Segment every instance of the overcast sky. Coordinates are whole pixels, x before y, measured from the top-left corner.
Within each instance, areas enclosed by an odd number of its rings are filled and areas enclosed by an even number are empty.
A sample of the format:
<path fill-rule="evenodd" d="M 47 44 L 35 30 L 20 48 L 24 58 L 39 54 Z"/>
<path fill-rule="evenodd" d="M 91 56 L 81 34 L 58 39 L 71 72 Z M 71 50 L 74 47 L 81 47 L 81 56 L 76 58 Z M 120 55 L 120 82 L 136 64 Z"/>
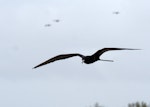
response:
<path fill-rule="evenodd" d="M 128 103 L 139 101 L 144 101 L 150 104 L 150 57 L 149 59 L 150 51 L 150 4 L 150 0 L 21 0 L 0 0 L 0 50 L 1 48 L 0 57 L 1 66 L 0 69 L 0 106 L 3 107 L 88 107 L 96 102 L 106 107 L 127 107 Z M 113 51 L 105 53 L 101 57 L 104 59 L 114 60 L 114 62 L 103 62 L 99 61 L 89 65 L 82 64 L 81 58 L 77 57 L 55 62 L 50 64 L 36 69 L 31 69 L 36 65 L 58 54 L 71 53 L 80 53 L 84 55 L 89 55 L 104 47 L 136 48 L 143 50 L 134 51 Z M 59 19 L 61 22 L 55 22 L 54 19 Z M 50 24 L 50 27 L 45 27 L 45 24 Z M 112 14 L 117 11 L 121 14 Z"/>

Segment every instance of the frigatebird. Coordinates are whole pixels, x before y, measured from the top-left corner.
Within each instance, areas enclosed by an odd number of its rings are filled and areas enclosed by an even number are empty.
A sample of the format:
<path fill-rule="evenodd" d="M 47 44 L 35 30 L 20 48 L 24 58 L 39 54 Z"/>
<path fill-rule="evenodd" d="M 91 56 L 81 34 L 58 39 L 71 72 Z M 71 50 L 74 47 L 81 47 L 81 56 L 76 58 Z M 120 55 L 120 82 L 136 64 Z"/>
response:
<path fill-rule="evenodd" d="M 117 15 L 121 13 L 118 11 L 115 11 L 112 13 Z"/>
<path fill-rule="evenodd" d="M 60 22 L 60 20 L 58 19 L 56 19 L 52 21 L 56 22 Z"/>
<path fill-rule="evenodd" d="M 45 24 L 45 27 L 50 27 L 52 25 L 50 24 Z"/>
<path fill-rule="evenodd" d="M 105 52 L 115 50 L 138 50 L 140 49 L 136 49 L 124 48 L 105 48 L 101 49 L 96 52 L 92 55 L 88 56 L 85 56 L 81 54 L 77 53 L 68 54 L 64 54 L 58 55 L 52 58 L 51 58 L 48 60 L 34 67 L 35 68 L 42 66 L 55 61 L 64 59 L 76 56 L 78 56 L 82 58 L 82 62 L 86 64 L 90 64 L 95 62 L 99 60 L 102 61 L 108 61 L 113 62 L 113 60 L 106 60 L 100 59 L 100 56 Z"/>

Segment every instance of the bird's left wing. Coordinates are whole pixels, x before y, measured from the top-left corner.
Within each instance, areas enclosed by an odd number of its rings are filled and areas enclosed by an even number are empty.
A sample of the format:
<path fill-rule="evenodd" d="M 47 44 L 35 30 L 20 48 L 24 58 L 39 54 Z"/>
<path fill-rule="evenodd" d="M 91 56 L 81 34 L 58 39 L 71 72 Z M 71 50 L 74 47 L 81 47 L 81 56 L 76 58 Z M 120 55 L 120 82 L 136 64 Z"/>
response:
<path fill-rule="evenodd" d="M 66 54 L 58 55 L 40 64 L 34 67 L 35 68 L 42 66 L 55 61 L 64 59 L 76 56 L 80 56 L 81 58 L 85 57 L 82 55 L 77 53 L 75 54 Z"/>

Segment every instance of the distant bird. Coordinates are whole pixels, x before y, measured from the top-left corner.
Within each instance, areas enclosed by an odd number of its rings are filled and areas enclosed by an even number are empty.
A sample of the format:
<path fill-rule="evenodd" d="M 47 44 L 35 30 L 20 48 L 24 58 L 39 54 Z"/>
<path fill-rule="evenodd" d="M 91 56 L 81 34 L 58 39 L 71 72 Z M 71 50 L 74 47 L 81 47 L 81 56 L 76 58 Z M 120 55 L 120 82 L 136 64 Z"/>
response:
<path fill-rule="evenodd" d="M 50 24 L 45 24 L 45 27 L 50 27 L 52 25 Z"/>
<path fill-rule="evenodd" d="M 99 60 L 102 61 L 108 61 L 113 62 L 113 60 L 106 60 L 100 59 L 100 56 L 105 52 L 113 50 L 138 50 L 140 49 L 136 49 L 122 48 L 104 48 L 102 49 L 97 51 L 97 52 L 90 56 L 85 56 L 81 54 L 77 53 L 68 54 L 64 54 L 58 55 L 40 64 L 34 67 L 35 68 L 42 66 L 55 61 L 68 58 L 76 56 L 78 56 L 82 58 L 82 62 L 87 63 L 85 64 L 90 64 L 95 62 Z"/>
<path fill-rule="evenodd" d="M 60 20 L 59 19 L 55 19 L 54 22 L 60 22 Z"/>
<path fill-rule="evenodd" d="M 112 13 L 117 15 L 121 13 L 118 11 L 115 11 Z"/>

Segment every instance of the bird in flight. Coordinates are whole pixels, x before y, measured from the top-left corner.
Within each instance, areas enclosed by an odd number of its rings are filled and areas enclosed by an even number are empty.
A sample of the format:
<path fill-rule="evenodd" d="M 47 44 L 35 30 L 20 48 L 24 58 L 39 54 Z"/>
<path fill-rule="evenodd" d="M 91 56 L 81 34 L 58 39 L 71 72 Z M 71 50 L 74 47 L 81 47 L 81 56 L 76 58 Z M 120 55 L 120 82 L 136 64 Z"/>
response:
<path fill-rule="evenodd" d="M 60 22 L 60 20 L 58 19 L 56 19 L 52 21 L 56 22 Z"/>
<path fill-rule="evenodd" d="M 52 25 L 50 24 L 45 24 L 45 27 L 50 27 Z"/>
<path fill-rule="evenodd" d="M 92 55 L 88 56 L 85 56 L 81 54 L 77 53 L 68 54 L 64 54 L 58 55 L 52 58 L 51 58 L 48 60 L 34 67 L 34 68 L 38 68 L 39 67 L 55 61 L 64 59 L 76 56 L 78 56 L 82 58 L 82 62 L 86 64 L 90 64 L 95 62 L 99 60 L 102 61 L 108 61 L 113 62 L 113 60 L 104 60 L 99 57 L 105 52 L 115 50 L 140 50 L 138 49 L 123 48 L 104 48 L 102 49 L 101 49 L 96 52 Z"/>
<path fill-rule="evenodd" d="M 117 15 L 121 13 L 118 11 L 115 11 L 112 13 Z"/>

